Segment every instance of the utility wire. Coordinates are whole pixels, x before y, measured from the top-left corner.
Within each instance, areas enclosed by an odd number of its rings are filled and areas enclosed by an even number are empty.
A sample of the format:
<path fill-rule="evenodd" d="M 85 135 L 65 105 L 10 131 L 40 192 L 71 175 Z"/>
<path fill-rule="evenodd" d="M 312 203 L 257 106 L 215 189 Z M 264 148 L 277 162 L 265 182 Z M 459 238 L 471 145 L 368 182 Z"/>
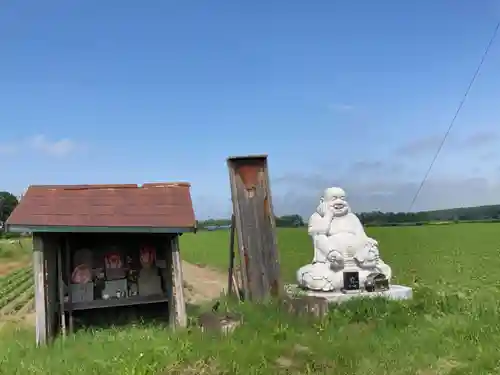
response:
<path fill-rule="evenodd" d="M 418 189 L 415 194 L 411 202 L 408 212 L 411 211 L 437 159 L 448 137 L 463 106 L 475 81 L 479 74 L 485 60 L 497 36 L 498 32 L 500 28 L 500 20 L 496 25 L 496 26 L 492 35 L 483 54 L 479 64 L 474 74 L 471 79 L 463 97 L 459 104 L 457 109 L 439 146 L 420 184 Z"/>

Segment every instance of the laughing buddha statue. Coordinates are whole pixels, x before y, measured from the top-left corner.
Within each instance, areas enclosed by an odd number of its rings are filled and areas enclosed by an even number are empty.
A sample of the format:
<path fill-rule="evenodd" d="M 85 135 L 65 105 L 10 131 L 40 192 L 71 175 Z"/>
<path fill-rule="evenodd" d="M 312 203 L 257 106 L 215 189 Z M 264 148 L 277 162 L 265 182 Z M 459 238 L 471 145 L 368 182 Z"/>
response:
<path fill-rule="evenodd" d="M 336 187 L 326 189 L 315 212 L 310 218 L 308 224 L 308 234 L 313 238 L 314 254 L 312 263 L 301 267 L 297 272 L 298 285 L 304 289 L 329 292 L 342 290 L 344 286 L 344 272 L 357 272 L 359 276 L 359 284 L 362 288 L 369 274 L 383 274 L 389 282 L 392 275 L 391 269 L 380 257 L 377 241 L 367 236 L 359 219 L 351 210 L 346 200 L 346 195 L 343 189 Z"/>

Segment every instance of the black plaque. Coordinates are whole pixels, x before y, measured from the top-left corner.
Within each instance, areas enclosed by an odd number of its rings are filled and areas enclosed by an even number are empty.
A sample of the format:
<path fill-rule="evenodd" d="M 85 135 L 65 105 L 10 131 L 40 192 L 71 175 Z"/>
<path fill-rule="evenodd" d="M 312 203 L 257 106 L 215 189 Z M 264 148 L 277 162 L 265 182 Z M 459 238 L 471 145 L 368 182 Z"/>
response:
<path fill-rule="evenodd" d="M 344 278 L 344 290 L 347 291 L 359 290 L 360 288 L 359 273 L 357 272 L 344 272 L 343 276 Z"/>

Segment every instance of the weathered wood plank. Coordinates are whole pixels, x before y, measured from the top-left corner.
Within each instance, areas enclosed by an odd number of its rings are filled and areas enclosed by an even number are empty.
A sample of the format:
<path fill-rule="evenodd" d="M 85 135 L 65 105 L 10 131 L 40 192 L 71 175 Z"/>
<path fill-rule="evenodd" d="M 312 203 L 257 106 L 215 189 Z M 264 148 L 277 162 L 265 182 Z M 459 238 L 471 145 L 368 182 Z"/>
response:
<path fill-rule="evenodd" d="M 262 254 L 265 245 L 261 242 L 261 233 L 259 229 L 259 225 L 255 205 L 258 204 L 258 188 L 252 191 L 252 195 L 247 194 L 243 183 L 240 178 L 237 182 L 238 191 L 242 192 L 240 201 L 241 215 L 240 219 L 242 223 L 244 236 L 244 242 L 247 253 L 247 271 L 249 282 L 249 288 L 250 300 L 260 301 L 266 298 L 266 292 L 267 276 L 263 269 L 263 259 Z"/>
<path fill-rule="evenodd" d="M 58 299 L 59 303 L 60 321 L 60 328 L 64 339 L 66 336 L 66 323 L 64 305 L 64 291 L 63 274 L 64 270 L 62 264 L 62 255 L 63 249 L 60 245 L 57 248 L 57 272 L 58 278 L 57 282 L 58 286 Z"/>
<path fill-rule="evenodd" d="M 175 311 L 175 327 L 187 327 L 187 321 L 186 306 L 184 294 L 183 283 L 183 277 L 178 235 L 172 238 L 172 273 L 173 275 L 172 280 L 174 295 L 174 305 L 173 307 Z"/>
<path fill-rule="evenodd" d="M 72 256 L 70 243 L 68 235 L 66 235 L 64 240 L 65 248 L 65 268 L 67 284 L 68 296 L 68 323 L 69 333 L 72 334 L 74 330 L 74 324 L 72 304 L 71 276 L 72 276 L 71 264 L 71 260 Z"/>
<path fill-rule="evenodd" d="M 58 308 L 57 285 L 57 251 L 58 245 L 57 241 L 58 237 L 57 234 L 47 233 L 42 235 L 44 243 L 44 247 L 43 251 L 44 255 L 45 273 L 45 287 L 47 331 L 47 339 L 50 340 L 55 336 L 57 327 L 56 325 Z"/>
<path fill-rule="evenodd" d="M 229 249 L 229 261 L 228 278 L 227 295 L 231 295 L 233 291 L 234 275 L 234 269 L 235 253 L 234 249 L 235 235 L 235 215 L 233 214 L 231 218 L 230 238 Z M 238 291 L 236 288 L 235 292 L 238 293 Z"/>
<path fill-rule="evenodd" d="M 275 231 L 275 223 L 272 204 L 267 164 L 267 157 L 263 156 L 228 158 L 228 163 L 233 204 L 233 210 L 236 220 L 236 228 L 239 246 L 242 278 L 245 298 L 254 301 L 263 301 L 271 297 L 281 296 L 283 292 L 280 277 L 279 261 Z"/>
<path fill-rule="evenodd" d="M 238 278 L 237 271 L 235 265 L 235 253 L 234 249 L 236 233 L 236 221 L 234 213 L 231 218 L 230 238 L 229 245 L 229 257 L 228 280 L 227 295 L 232 295 L 234 292 L 240 300 L 245 300 L 241 293 L 241 287 Z"/>
<path fill-rule="evenodd" d="M 34 273 L 35 295 L 35 320 L 36 328 L 35 326 L 36 345 L 38 346 L 47 344 L 47 310 L 45 292 L 45 280 L 44 257 L 43 251 L 44 247 L 42 236 L 35 233 L 33 236 L 33 263 Z"/>
<path fill-rule="evenodd" d="M 268 253 L 266 251 L 267 259 L 266 265 L 267 265 L 269 274 L 273 275 L 271 278 L 272 282 L 271 289 L 271 294 L 277 297 L 281 297 L 285 295 L 284 289 L 280 275 L 281 275 L 280 260 L 278 249 L 278 243 L 277 239 L 275 218 L 272 200 L 269 172 L 267 166 L 263 170 L 263 189 L 266 193 L 264 200 L 264 216 L 263 221 L 267 221 L 267 225 L 263 227 L 266 238 L 265 242 L 270 244 Z"/>
<path fill-rule="evenodd" d="M 238 238 L 238 247 L 240 262 L 240 272 L 244 296 L 242 297 L 246 300 L 249 299 L 249 283 L 248 279 L 247 256 L 247 252 L 244 245 L 243 238 L 243 231 L 240 219 L 241 215 L 240 208 L 238 200 L 238 193 L 236 183 L 237 178 L 234 166 L 232 162 L 228 160 L 230 183 L 231 187 L 231 191 L 233 206 L 233 212 L 235 216 L 235 223 L 236 231 Z"/>
<path fill-rule="evenodd" d="M 106 300 L 102 299 L 96 299 L 92 301 L 84 302 L 79 302 L 71 304 L 72 311 L 85 310 L 98 309 L 102 309 L 114 307 L 133 306 L 149 304 L 156 303 L 161 303 L 168 302 L 168 298 L 164 296 L 152 295 L 154 296 L 132 296 L 127 298 L 117 299 L 110 299 Z M 68 311 L 69 304 L 65 304 L 65 310 Z"/>
<path fill-rule="evenodd" d="M 175 300 L 174 278 L 173 269 L 173 257 L 172 253 L 173 245 L 173 239 L 169 236 L 166 246 L 167 250 L 166 257 L 166 266 L 168 278 L 167 289 L 168 306 L 169 316 L 169 324 L 173 327 L 176 323 Z"/>

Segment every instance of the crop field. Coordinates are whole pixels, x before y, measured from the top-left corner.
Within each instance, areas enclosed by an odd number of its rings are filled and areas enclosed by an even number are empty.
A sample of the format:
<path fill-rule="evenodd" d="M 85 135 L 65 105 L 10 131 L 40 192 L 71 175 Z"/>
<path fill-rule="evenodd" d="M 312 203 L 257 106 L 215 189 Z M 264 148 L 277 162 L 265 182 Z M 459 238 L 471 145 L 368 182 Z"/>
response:
<path fill-rule="evenodd" d="M 64 343 L 60 337 L 51 347 L 35 349 L 33 331 L 5 326 L 0 343 L 0 374 L 245 374 L 302 374 L 435 375 L 500 374 L 500 353 L 496 344 L 500 339 L 500 224 L 460 224 L 439 226 L 368 228 L 368 234 L 379 241 L 382 258 L 393 267 L 395 282 L 412 286 L 416 292 L 412 301 L 390 302 L 384 300 L 354 301 L 332 308 L 327 317 L 321 320 L 304 319 L 284 313 L 275 305 L 258 306 L 223 301 L 222 307 L 243 314 L 244 324 L 228 337 L 202 333 L 194 327 L 174 332 L 159 326 L 143 325 L 78 332 Z M 227 271 L 229 234 L 224 230 L 181 236 L 181 252 L 184 260 Z M 293 283 L 296 269 L 312 259 L 312 243 L 304 229 L 279 229 L 278 236 L 282 273 L 284 280 Z M 2 285 L 20 295 L 21 285 L 29 291 L 29 282 L 20 280 L 30 271 L 19 271 L 15 275 L 1 281 Z"/>
<path fill-rule="evenodd" d="M 415 282 L 440 290 L 465 291 L 484 289 L 500 289 L 500 251 L 500 223 L 480 223 L 476 224 L 460 224 L 437 226 L 409 227 L 367 227 L 367 234 L 379 241 L 382 260 L 392 266 L 395 283 L 411 284 Z M 226 272 L 228 264 L 229 231 L 216 231 L 212 232 L 200 232 L 195 235 L 186 235 L 181 237 L 181 250 L 183 259 L 189 262 L 212 266 Z M 278 246 L 280 251 L 282 276 L 286 282 L 295 282 L 295 271 L 301 266 L 311 261 L 313 255 L 312 242 L 305 228 L 293 229 L 284 228 L 278 230 Z"/>
<path fill-rule="evenodd" d="M 33 307 L 34 290 L 33 283 L 32 267 L 23 267 L 7 275 L 0 278 L 0 329 L 4 326 L 5 322 L 14 317 L 20 317 L 32 311 Z"/>

